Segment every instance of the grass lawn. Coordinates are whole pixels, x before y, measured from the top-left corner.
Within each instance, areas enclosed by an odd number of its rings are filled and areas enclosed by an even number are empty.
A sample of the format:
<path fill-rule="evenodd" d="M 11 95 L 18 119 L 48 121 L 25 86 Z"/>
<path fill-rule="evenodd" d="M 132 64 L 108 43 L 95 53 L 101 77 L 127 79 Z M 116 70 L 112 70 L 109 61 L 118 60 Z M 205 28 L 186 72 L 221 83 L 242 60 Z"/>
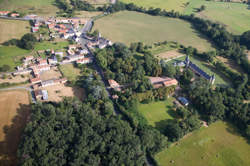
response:
<path fill-rule="evenodd" d="M 61 65 L 60 67 L 60 71 L 62 72 L 64 77 L 65 77 L 70 81 L 75 81 L 77 78 L 78 75 L 79 77 L 80 71 L 81 70 L 73 66 L 75 65 L 72 64 L 64 64 L 66 65 Z"/>
<path fill-rule="evenodd" d="M 57 42 L 53 42 L 46 41 L 42 42 L 40 44 L 40 42 L 36 44 L 34 50 L 36 51 L 40 50 L 53 49 L 56 51 L 57 50 L 63 50 L 67 49 L 67 48 L 69 44 L 69 42 L 67 41 Z"/>
<path fill-rule="evenodd" d="M 11 68 L 11 71 L 13 71 L 15 67 L 21 64 L 21 63 L 20 59 L 26 55 L 27 55 L 31 52 L 30 51 L 16 47 L 12 46 L 10 47 L 4 46 L 0 46 L 0 67 L 6 64 L 7 66 L 8 64 Z"/>
<path fill-rule="evenodd" d="M 3 166 L 10 166 L 17 165 L 17 157 L 16 155 L 19 142 L 23 128 L 24 128 L 27 121 L 27 116 L 28 118 L 30 108 L 29 103 L 30 103 L 29 98 L 27 91 L 7 91 L 3 92 L 0 92 L 0 115 L 1 113 L 0 120 L 0 165 Z"/>
<path fill-rule="evenodd" d="M 12 11 L 15 10 L 20 12 L 37 14 L 47 16 L 56 15 L 56 12 L 59 11 L 57 7 L 53 5 L 55 2 L 55 0 L 0 0 L 0 10 L 8 10 Z"/>
<path fill-rule="evenodd" d="M 220 22 L 221 23 L 226 26 L 226 27 L 229 31 L 234 33 L 236 34 L 240 34 L 248 30 L 250 30 L 250 11 L 247 4 L 239 3 L 218 2 L 209 1 L 203 0 L 191 0 L 190 3 L 185 10 L 184 13 L 187 14 L 195 13 L 195 8 L 199 8 L 202 6 L 200 5 L 205 5 L 206 9 L 200 13 L 196 13 L 196 17 L 197 16 L 214 21 Z"/>
<path fill-rule="evenodd" d="M 30 25 L 28 21 L 20 21 L 14 20 L 0 19 L 0 30 L 1 28 L 0 35 L 0 43 L 2 43 L 11 39 L 19 39 L 25 34 L 30 32 Z"/>
<path fill-rule="evenodd" d="M 215 74 L 215 85 L 220 86 L 230 86 L 230 80 L 226 78 L 221 74 L 214 68 L 205 62 L 197 58 L 191 57 L 190 56 L 190 60 L 198 66 L 207 73 L 211 75 L 214 74 Z M 184 56 L 170 61 L 167 63 L 172 63 L 177 60 L 177 61 L 179 60 L 183 60 L 181 61 L 185 60 L 186 56 Z"/>
<path fill-rule="evenodd" d="M 172 42 L 168 42 L 167 44 L 163 44 L 158 46 L 157 45 L 153 45 L 152 48 L 149 49 L 149 52 L 150 50 L 153 55 L 154 55 L 166 52 L 167 51 L 173 50 L 179 48 L 179 45 Z"/>
<path fill-rule="evenodd" d="M 151 44 L 155 42 L 164 41 L 175 41 L 186 46 L 192 46 L 202 51 L 207 51 L 212 49 L 211 43 L 210 43 L 205 39 L 200 37 L 201 35 L 196 31 L 192 28 L 191 24 L 182 20 L 165 17 L 155 16 L 151 16 L 146 14 L 134 12 L 126 11 L 122 11 L 124 12 L 119 12 L 97 20 L 95 24 L 93 29 L 98 29 L 102 34 L 105 37 L 112 40 L 114 42 L 122 42 L 129 45 L 132 42 L 137 42 L 141 41 L 147 44 Z"/>
<path fill-rule="evenodd" d="M 141 6 L 147 8 L 151 7 L 164 9 L 168 11 L 172 11 L 171 10 L 182 12 L 184 10 L 185 6 L 184 4 L 188 2 L 190 0 L 121 0 L 121 2 L 129 3 L 133 3 L 137 5 L 137 6 Z"/>
<path fill-rule="evenodd" d="M 140 104 L 138 108 L 139 112 L 146 118 L 149 124 L 150 125 L 157 128 L 161 130 L 162 129 L 164 128 L 164 121 L 169 119 L 173 119 L 175 117 L 175 113 L 174 110 L 170 109 L 173 107 L 173 98 L 170 98 L 165 101 L 160 101 L 154 102 L 147 104 Z"/>
<path fill-rule="evenodd" d="M 160 166 L 170 165 L 173 166 L 199 166 L 203 165 L 208 166 L 250 166 L 250 146 L 248 142 L 241 136 L 239 134 L 233 126 L 228 123 L 222 122 L 217 122 L 206 128 L 202 128 L 199 130 L 195 131 L 189 135 L 178 142 L 178 144 L 174 144 L 169 148 L 157 154 L 155 157 Z M 174 160 L 174 163 L 169 162 Z"/>

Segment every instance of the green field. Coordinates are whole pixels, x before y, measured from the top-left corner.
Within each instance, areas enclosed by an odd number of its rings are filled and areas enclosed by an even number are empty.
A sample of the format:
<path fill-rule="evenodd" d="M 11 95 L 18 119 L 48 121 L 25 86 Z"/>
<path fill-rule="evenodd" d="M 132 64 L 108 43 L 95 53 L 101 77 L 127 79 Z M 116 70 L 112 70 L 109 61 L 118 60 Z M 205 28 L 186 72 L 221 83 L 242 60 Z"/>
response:
<path fill-rule="evenodd" d="M 98 29 L 102 34 L 105 37 L 112 40 L 114 42 L 122 42 L 128 44 L 132 42 L 136 42 L 141 41 L 147 44 L 151 44 L 155 42 L 164 41 L 175 41 L 182 44 L 186 46 L 192 46 L 202 51 L 207 51 L 212 49 L 211 43 L 210 43 L 205 39 L 200 37 L 201 35 L 191 27 L 191 24 L 182 20 L 164 17 L 156 16 L 152 16 L 145 14 L 134 12 L 125 11 L 123 12 L 119 12 L 97 20 L 95 24 L 93 29 Z"/>
<path fill-rule="evenodd" d="M 171 10 L 182 12 L 185 8 L 185 3 L 186 3 L 190 0 L 121 0 L 121 2 L 129 3 L 133 3 L 137 5 L 137 6 L 141 6 L 147 8 L 151 7 L 164 9 L 168 11 L 172 11 Z"/>
<path fill-rule="evenodd" d="M 20 12 L 37 14 L 42 15 L 50 16 L 51 15 L 56 15 L 56 13 L 58 10 L 59 9 L 55 6 L 54 5 L 55 0 L 0 0 L 0 10 L 8 10 L 12 11 L 15 10 Z"/>
<path fill-rule="evenodd" d="M 19 47 L 14 47 L 0 46 L 0 67 L 4 65 L 9 65 L 11 67 L 11 71 L 13 71 L 15 67 L 21 64 L 21 60 L 20 59 L 24 56 L 29 54 L 30 52 L 30 51 L 18 48 Z"/>
<path fill-rule="evenodd" d="M 173 109 L 173 102 L 174 98 L 170 98 L 165 101 L 162 101 L 152 102 L 148 104 L 140 104 L 138 108 L 139 112 L 147 119 L 148 123 L 148 124 L 161 130 L 162 129 L 164 128 L 164 121 L 169 119 L 173 119 L 175 117 L 175 113 Z"/>
<path fill-rule="evenodd" d="M 0 19 L 0 30 L 1 28 L 0 35 L 0 43 L 2 43 L 11 39 L 19 39 L 25 34 L 30 32 L 30 25 L 28 21 L 20 21 L 14 20 Z"/>
<path fill-rule="evenodd" d="M 175 144 L 161 152 L 156 155 L 155 158 L 159 164 L 159 165 L 164 166 L 168 165 L 175 166 L 230 166 L 250 166 L 250 146 L 248 142 L 242 137 L 239 134 L 233 126 L 227 123 L 223 122 L 217 122 L 206 128 L 202 128 L 199 130 L 197 130 L 192 133 L 178 142 L 178 144 Z"/>
<path fill-rule="evenodd" d="M 226 26 L 227 29 L 232 32 L 236 34 L 240 34 L 248 30 L 250 30 L 250 12 L 249 8 L 247 4 L 238 3 L 218 2 L 209 1 L 203 0 L 191 0 L 184 13 L 187 14 L 195 13 L 195 8 L 199 8 L 201 5 L 205 5 L 206 7 L 205 11 L 196 14 L 196 17 L 197 16 L 214 21 L 216 21 Z"/>
<path fill-rule="evenodd" d="M 65 77 L 70 81 L 76 81 L 77 78 L 80 74 L 80 69 L 77 68 L 72 65 L 74 64 L 64 64 L 66 65 L 62 65 L 59 67 L 61 72 L 62 72 L 63 76 Z"/>

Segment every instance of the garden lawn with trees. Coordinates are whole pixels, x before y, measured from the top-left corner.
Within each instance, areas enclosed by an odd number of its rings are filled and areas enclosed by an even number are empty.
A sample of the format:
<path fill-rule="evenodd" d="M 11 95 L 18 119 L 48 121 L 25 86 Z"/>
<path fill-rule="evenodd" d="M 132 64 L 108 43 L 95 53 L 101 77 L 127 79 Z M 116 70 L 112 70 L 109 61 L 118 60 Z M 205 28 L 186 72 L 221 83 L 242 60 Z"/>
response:
<path fill-rule="evenodd" d="M 147 119 L 149 125 L 151 125 L 154 127 L 156 127 L 156 123 L 162 120 L 171 119 L 175 118 L 175 113 L 173 109 L 173 102 L 174 98 L 171 97 L 166 100 L 162 101 L 156 101 L 148 103 L 149 104 L 143 103 L 139 104 L 138 109 L 141 114 Z"/>
<path fill-rule="evenodd" d="M 21 58 L 27 55 L 29 55 L 30 51 L 28 50 L 22 49 L 15 46 L 0 46 L 0 67 L 4 67 L 2 66 L 7 65 L 10 67 L 8 71 L 14 71 L 15 67 L 21 64 Z"/>
<path fill-rule="evenodd" d="M 161 152 L 156 155 L 155 158 L 159 165 L 170 165 L 181 166 L 185 165 L 190 166 L 199 165 L 214 166 L 212 165 L 221 166 L 246 166 L 250 165 L 250 150 L 249 152 L 250 146 L 246 139 L 240 135 L 235 127 L 229 123 L 219 121 L 206 128 L 204 127 L 189 134 L 185 137 L 179 141 L 173 144 L 168 148 Z"/>
<path fill-rule="evenodd" d="M 133 42 L 137 42 L 141 41 L 147 44 L 152 44 L 156 42 L 163 41 L 175 41 L 186 46 L 191 46 L 196 48 L 201 51 L 208 51 L 213 49 L 210 42 L 203 38 L 197 31 L 192 28 L 191 24 L 183 20 L 165 17 L 155 16 L 151 16 L 146 14 L 135 12 L 126 11 L 122 11 L 97 20 L 93 28 L 94 30 L 97 29 L 100 31 L 103 36 L 115 42 L 120 42 L 124 43 L 128 45 Z"/>

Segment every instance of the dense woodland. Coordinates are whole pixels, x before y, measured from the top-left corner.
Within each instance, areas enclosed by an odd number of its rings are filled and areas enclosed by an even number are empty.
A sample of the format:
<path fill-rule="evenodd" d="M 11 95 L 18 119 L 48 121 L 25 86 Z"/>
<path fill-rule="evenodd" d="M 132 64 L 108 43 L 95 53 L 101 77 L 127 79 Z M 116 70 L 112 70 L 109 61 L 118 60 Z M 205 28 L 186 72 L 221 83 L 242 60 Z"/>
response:
<path fill-rule="evenodd" d="M 32 114 L 30 122 L 27 125 L 24 132 L 22 141 L 19 147 L 18 155 L 20 159 L 21 165 L 108 165 L 145 165 L 145 155 L 152 155 L 158 152 L 168 144 L 167 137 L 163 136 L 159 131 L 149 126 L 133 126 L 119 116 L 113 116 L 113 104 L 109 99 L 99 77 L 92 72 L 88 72 L 79 80 L 78 84 L 85 88 L 87 94 L 87 98 L 84 102 L 74 99 L 67 98 L 63 102 L 57 103 L 44 103 L 37 104 L 32 107 Z"/>

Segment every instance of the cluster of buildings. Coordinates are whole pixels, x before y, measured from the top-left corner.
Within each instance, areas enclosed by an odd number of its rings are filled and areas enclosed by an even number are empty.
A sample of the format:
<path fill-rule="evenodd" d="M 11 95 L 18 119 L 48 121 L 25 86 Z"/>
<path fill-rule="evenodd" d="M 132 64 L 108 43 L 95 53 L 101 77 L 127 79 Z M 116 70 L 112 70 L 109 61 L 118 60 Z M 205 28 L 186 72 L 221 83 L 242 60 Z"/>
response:
<path fill-rule="evenodd" d="M 114 80 L 111 79 L 109 80 L 108 81 L 110 88 L 114 89 L 116 91 L 121 91 L 121 87 L 119 83 L 118 83 Z"/>
<path fill-rule="evenodd" d="M 86 64 L 94 62 L 92 61 L 94 60 L 90 57 L 85 56 L 89 54 L 89 53 L 88 49 L 84 48 L 83 49 L 81 45 L 69 45 L 67 52 L 68 55 L 64 57 L 63 61 L 61 62 L 63 63 L 67 63 L 76 62 L 78 64 Z"/>
<path fill-rule="evenodd" d="M 20 16 L 20 14 L 16 12 L 6 11 L 0 11 L 0 16 L 7 16 L 14 17 L 15 18 Z"/>
<path fill-rule="evenodd" d="M 50 37 L 57 38 L 71 39 L 77 42 L 80 40 L 81 32 L 79 26 L 85 24 L 87 20 L 83 18 L 62 18 L 64 19 L 56 18 L 49 18 L 46 22 L 45 20 L 45 25 L 47 25 L 49 29 L 50 33 Z"/>
<path fill-rule="evenodd" d="M 87 44 L 88 47 L 91 48 L 98 47 L 96 48 L 102 49 L 108 46 L 111 46 L 113 43 L 109 40 L 102 37 L 101 38 L 101 34 L 99 33 L 97 38 L 91 37 L 87 37 L 88 40 L 90 40 Z"/>
<path fill-rule="evenodd" d="M 174 66 L 176 67 L 176 66 L 189 68 L 190 69 L 197 75 L 201 77 L 202 77 L 208 81 L 212 84 L 214 84 L 215 80 L 215 75 L 213 74 L 214 75 L 210 75 L 197 66 L 197 65 L 190 60 L 188 55 L 187 55 L 184 61 L 176 62 L 173 63 Z"/>
<path fill-rule="evenodd" d="M 215 80 L 215 76 L 214 74 L 212 75 L 207 74 L 207 73 L 200 68 L 194 63 L 190 61 L 189 56 L 187 55 L 184 62 L 185 63 L 185 67 L 191 69 L 193 72 L 201 77 L 202 77 L 207 80 L 212 84 L 214 84 Z"/>

